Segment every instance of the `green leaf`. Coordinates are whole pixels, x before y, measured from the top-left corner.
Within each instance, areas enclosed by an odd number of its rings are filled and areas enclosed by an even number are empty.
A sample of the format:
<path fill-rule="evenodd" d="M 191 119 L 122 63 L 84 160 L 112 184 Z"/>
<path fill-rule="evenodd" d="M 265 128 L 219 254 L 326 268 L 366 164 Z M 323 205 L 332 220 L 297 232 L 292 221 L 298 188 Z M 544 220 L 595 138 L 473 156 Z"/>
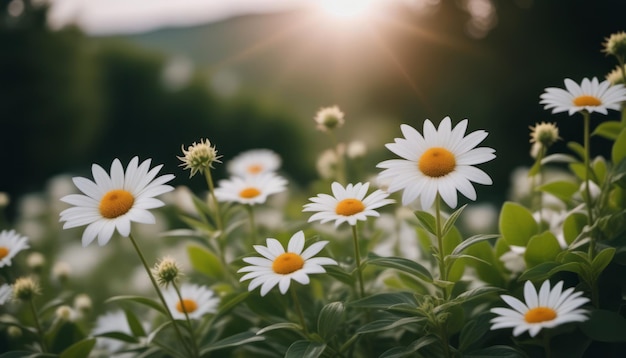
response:
<path fill-rule="evenodd" d="M 380 293 L 368 296 L 348 303 L 348 305 L 356 307 L 376 309 L 388 309 L 396 305 L 404 304 L 408 304 L 414 307 L 416 306 L 416 302 L 413 293 L 407 292 L 390 292 L 386 293 Z"/>
<path fill-rule="evenodd" d="M 579 325 L 581 329 L 590 339 L 602 342 L 626 342 L 626 320 L 622 316 L 615 312 L 606 310 L 595 309 L 591 311 L 590 318 Z"/>
<path fill-rule="evenodd" d="M 555 236 L 551 232 L 547 231 L 541 234 L 533 236 L 528 242 L 526 250 L 524 254 L 524 258 L 528 268 L 531 268 L 546 261 L 554 261 L 556 257 L 562 250 Z"/>
<path fill-rule="evenodd" d="M 397 358 L 411 356 L 411 357 L 415 356 L 415 352 L 416 352 L 423 348 L 439 341 L 439 339 L 432 335 L 427 335 L 429 336 L 424 336 L 414 341 L 406 347 L 395 347 L 384 352 L 379 358 Z"/>
<path fill-rule="evenodd" d="M 341 326 L 344 319 L 345 305 L 341 302 L 332 302 L 325 305 L 320 312 L 317 323 L 317 330 L 319 335 L 326 340 L 328 340 L 333 337 L 337 329 Z"/>
<path fill-rule="evenodd" d="M 132 335 L 122 332 L 114 331 L 110 331 L 112 332 L 106 332 L 99 334 L 95 335 L 95 337 L 99 337 L 108 338 L 125 342 L 130 343 L 138 343 L 139 339 L 136 337 Z"/>
<path fill-rule="evenodd" d="M 427 212 L 417 210 L 419 211 L 415 211 L 415 214 L 418 220 L 424 229 L 425 229 L 430 233 L 434 235 L 436 235 L 437 230 L 435 217 L 431 214 Z"/>
<path fill-rule="evenodd" d="M 124 311 L 127 321 L 128 324 L 133 336 L 138 337 L 145 337 L 146 335 L 144 328 L 141 323 L 136 316 L 131 310 L 124 309 Z"/>
<path fill-rule="evenodd" d="M 78 342 L 72 345 L 65 350 L 60 354 L 59 358 L 87 358 L 92 350 L 96 343 L 96 338 L 88 338 L 90 339 L 85 339 Z"/>
<path fill-rule="evenodd" d="M 346 284 L 351 286 L 355 284 L 355 279 L 352 275 L 348 274 L 345 270 L 338 266 L 332 265 L 327 265 L 329 266 L 324 266 L 324 270 L 325 269 L 327 274 L 332 277 Z"/>
<path fill-rule="evenodd" d="M 465 291 L 457 296 L 455 300 L 466 302 L 488 294 L 494 293 L 502 291 L 502 289 L 498 287 L 488 286 L 481 286 L 479 287 Z"/>
<path fill-rule="evenodd" d="M 237 305 L 242 302 L 250 295 L 250 291 L 246 291 L 240 293 L 227 295 L 222 298 L 220 305 L 219 310 L 217 314 L 222 315 L 226 314 Z"/>
<path fill-rule="evenodd" d="M 285 354 L 285 358 L 315 358 L 320 357 L 326 348 L 326 344 L 319 342 L 314 342 L 302 340 L 295 342 L 290 346 Z"/>
<path fill-rule="evenodd" d="M 463 241 L 452 251 L 451 255 L 454 256 L 461 254 L 464 250 L 477 243 L 485 241 L 491 239 L 499 237 L 499 235 L 492 234 L 490 235 L 476 235 L 469 238 Z"/>
<path fill-rule="evenodd" d="M 611 153 L 611 159 L 613 164 L 616 165 L 626 157 L 626 128 L 623 128 L 619 134 L 613 145 Z"/>
<path fill-rule="evenodd" d="M 206 346 L 202 347 L 200 355 L 204 355 L 209 352 L 225 348 L 243 345 L 264 340 L 265 338 L 252 332 L 247 331 L 245 332 L 241 332 L 218 341 L 212 343 Z"/>
<path fill-rule="evenodd" d="M 521 205 L 513 202 L 505 202 L 502 208 L 499 220 L 499 227 L 502 235 L 509 245 L 522 246 L 526 246 L 531 237 L 535 235 L 538 230 L 538 226 L 530 211 Z"/>
<path fill-rule="evenodd" d="M 281 323 L 276 323 L 265 327 L 257 331 L 256 335 L 261 335 L 267 332 L 280 329 L 285 329 L 294 331 L 300 334 L 302 332 L 302 328 L 301 325 L 295 323 L 289 322 L 279 322 Z"/>
<path fill-rule="evenodd" d="M 427 319 L 424 317 L 405 317 L 407 318 L 393 319 L 384 319 L 371 322 L 364 325 L 357 329 L 356 334 L 365 334 L 370 333 L 383 332 L 391 329 L 395 329 L 402 326 L 409 324 L 414 324 L 422 322 Z"/>
<path fill-rule="evenodd" d="M 578 161 L 576 158 L 570 155 L 562 154 L 558 153 L 556 154 L 552 154 L 545 157 L 541 160 L 541 164 L 544 165 L 552 163 L 573 163 Z"/>
<path fill-rule="evenodd" d="M 591 134 L 593 136 L 600 136 L 610 140 L 616 140 L 619 134 L 622 129 L 622 124 L 618 121 L 606 121 L 600 123 L 594 130 Z"/>
<path fill-rule="evenodd" d="M 567 147 L 580 157 L 582 160 L 585 156 L 585 152 L 584 147 L 580 144 L 576 142 L 568 142 L 567 145 Z"/>
<path fill-rule="evenodd" d="M 53 326 L 53 328 L 46 332 L 45 339 L 51 352 L 56 353 L 60 353 L 77 342 L 85 339 L 85 335 L 80 328 L 75 322 L 67 321 Z"/>
<path fill-rule="evenodd" d="M 223 278 L 224 273 L 221 261 L 215 254 L 203 247 L 195 245 L 189 245 L 187 248 L 188 255 L 192 266 L 195 270 L 207 276 L 207 277 L 215 279 Z"/>
<path fill-rule="evenodd" d="M 608 170 L 607 168 L 607 164 L 604 158 L 600 156 L 599 156 L 595 158 L 591 164 L 591 167 L 595 176 L 595 177 L 598 181 L 598 182 L 601 187 L 607 175 Z"/>
<path fill-rule="evenodd" d="M 573 194 L 578 191 L 578 185 L 570 181 L 561 180 L 563 181 L 554 181 L 540 186 L 536 189 L 551 194 L 560 199 L 566 202 L 570 201 Z"/>
<path fill-rule="evenodd" d="M 570 262 L 561 264 L 557 262 L 545 262 L 540 264 L 539 264 L 521 274 L 517 281 L 533 280 L 532 281 L 540 280 L 544 280 L 550 277 L 556 273 L 562 271 L 575 272 L 573 273 L 582 274 L 583 272 L 583 268 L 580 263 L 576 262 Z"/>
<path fill-rule="evenodd" d="M 572 243 L 579 235 L 587 224 L 588 220 L 586 214 L 578 213 L 574 212 L 566 217 L 563 223 L 563 233 L 565 241 L 568 245 Z"/>
<path fill-rule="evenodd" d="M 615 254 L 616 249 L 612 247 L 607 247 L 598 253 L 597 256 L 593 260 L 591 266 L 594 276 L 599 276 L 605 268 L 609 265 Z"/>
<path fill-rule="evenodd" d="M 492 346 L 468 353 L 463 356 L 465 358 L 522 358 L 527 358 L 527 355 L 510 346 L 502 345 L 495 345 L 497 346 Z"/>
<path fill-rule="evenodd" d="M 586 171 L 585 166 L 582 162 L 579 162 L 575 163 L 570 163 L 569 168 L 576 177 L 584 181 L 586 176 Z M 593 174 L 592 176 L 591 180 L 592 178 L 593 180 Z"/>
<path fill-rule="evenodd" d="M 454 225 L 458 218 L 462 212 L 467 206 L 469 204 L 465 204 L 458 209 L 453 212 L 444 223 L 441 235 L 445 236 L 448 232 Z"/>
<path fill-rule="evenodd" d="M 128 295 L 122 295 L 116 296 L 110 298 L 105 301 L 105 303 L 110 303 L 114 302 L 127 301 L 138 303 L 153 309 L 167 316 L 165 308 L 158 302 L 151 299 L 140 296 Z"/>
<path fill-rule="evenodd" d="M 459 351 L 466 351 L 472 347 L 478 345 L 481 340 L 490 329 L 490 320 L 492 317 L 491 313 L 487 312 L 479 315 L 474 319 L 470 320 L 462 329 L 460 333 L 459 340 Z"/>
<path fill-rule="evenodd" d="M 433 279 L 430 273 L 426 268 L 414 261 L 399 257 L 381 257 L 373 253 L 369 253 L 366 264 L 397 269 L 403 272 L 411 275 L 428 282 L 432 282 Z"/>

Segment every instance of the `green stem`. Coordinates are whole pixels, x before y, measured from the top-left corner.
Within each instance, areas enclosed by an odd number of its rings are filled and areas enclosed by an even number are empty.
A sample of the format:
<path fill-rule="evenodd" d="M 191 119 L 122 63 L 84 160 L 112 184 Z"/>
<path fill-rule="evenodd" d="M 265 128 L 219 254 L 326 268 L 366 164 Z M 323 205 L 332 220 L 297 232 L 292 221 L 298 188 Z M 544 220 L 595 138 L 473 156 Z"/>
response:
<path fill-rule="evenodd" d="M 194 353 L 194 356 L 199 356 L 199 353 L 197 343 L 194 336 L 194 332 L 193 327 L 186 308 L 184 304 L 183 303 L 183 298 L 178 287 L 175 282 L 171 282 L 172 286 L 173 286 L 183 310 L 186 320 L 192 343 L 192 349 Z"/>
<path fill-rule="evenodd" d="M 446 265 L 445 260 L 445 256 L 443 244 L 443 240 L 441 218 L 441 205 L 440 201 L 441 201 L 439 194 L 437 194 L 435 200 L 435 209 L 436 229 L 436 233 L 438 248 L 438 252 L 439 256 L 438 259 L 440 275 L 440 280 L 445 284 L 448 280 L 448 274 Z M 448 291 L 447 286 L 442 287 L 443 296 L 444 300 L 448 300 Z"/>
<path fill-rule="evenodd" d="M 337 170 L 336 179 L 340 184 L 345 185 L 346 183 L 346 167 L 344 159 L 344 155 L 340 149 L 339 142 L 333 131 L 328 131 L 329 136 L 331 137 L 331 141 L 333 145 L 337 160 Z"/>
<path fill-rule="evenodd" d="M 34 304 L 32 297 L 31 299 L 27 300 L 29 301 L 29 305 L 34 319 L 34 323 L 40 340 L 40 345 L 41 343 L 43 353 L 47 353 L 48 351 L 47 345 L 45 341 L 45 338 L 43 330 L 38 317 L 37 311 Z"/>
<path fill-rule="evenodd" d="M 160 299 L 163 306 L 168 317 L 172 323 L 177 336 L 180 342 L 184 342 L 183 336 L 177 324 L 157 283 L 153 276 L 145 258 L 137 243 L 132 234 L 129 234 L 129 238 L 135 249 L 157 294 Z M 186 345 L 184 345 L 185 349 L 191 351 L 191 349 Z"/>
<path fill-rule="evenodd" d="M 585 190 L 588 219 L 588 224 L 592 226 L 594 221 L 593 217 L 592 202 L 590 187 L 590 179 L 591 175 L 590 168 L 590 115 L 588 111 L 583 111 L 584 127 L 584 155 L 585 177 Z M 589 259 L 593 261 L 595 254 L 595 239 L 593 233 L 590 236 L 590 241 L 588 251 Z"/>
<path fill-rule="evenodd" d="M 361 264 L 360 252 L 358 238 L 357 226 L 355 225 L 351 226 L 352 230 L 354 247 L 355 253 L 355 260 L 358 277 L 360 293 L 360 298 L 363 298 L 365 295 L 363 279 Z"/>
<path fill-rule="evenodd" d="M 295 308 L 296 308 L 296 312 L 299 318 L 303 331 L 304 335 L 308 337 L 308 330 L 306 322 L 304 316 L 302 308 L 294 288 L 292 287 L 291 291 L 292 299 L 293 299 Z"/>
<path fill-rule="evenodd" d="M 204 172 L 204 175 L 206 179 L 209 191 L 210 196 L 213 198 L 213 203 L 215 206 L 215 212 L 217 227 L 218 230 L 222 231 L 223 229 L 223 225 L 220 213 L 219 205 L 219 201 L 218 201 L 216 196 L 215 195 L 214 185 L 210 169 L 206 168 Z"/>
<path fill-rule="evenodd" d="M 545 353 L 545 357 L 548 358 L 549 358 L 552 356 L 550 346 L 550 336 L 547 332 L 543 332 L 543 345 Z"/>
<path fill-rule="evenodd" d="M 255 220 L 254 209 L 252 205 L 245 205 L 249 215 L 250 225 L 250 247 L 256 243 L 257 236 L 257 232 Z"/>
<path fill-rule="evenodd" d="M 536 174 L 532 178 L 532 187 L 531 191 L 532 199 L 532 204 L 535 211 L 538 211 L 539 215 L 539 222 L 541 226 L 543 222 L 543 213 L 542 192 L 537 189 L 541 184 L 541 161 L 545 156 L 547 150 L 543 144 L 542 144 L 536 159 L 536 165 L 538 166 L 538 170 Z M 544 230 L 541 227 L 540 230 Z"/>
<path fill-rule="evenodd" d="M 210 169 L 204 169 L 204 175 L 206 179 L 210 197 L 212 198 L 213 203 L 215 207 L 215 218 L 217 227 L 219 234 L 215 239 L 217 242 L 217 248 L 219 251 L 219 255 L 222 265 L 225 269 L 225 271 L 229 281 L 233 282 L 233 286 L 237 286 L 237 281 L 232 275 L 230 268 L 226 259 L 225 250 L 225 244 L 223 238 L 223 224 L 221 215 L 220 211 L 219 202 L 215 194 L 214 185 Z"/>
<path fill-rule="evenodd" d="M 624 57 L 620 55 L 616 55 L 616 57 L 618 64 L 618 68 L 619 68 L 622 75 L 622 84 L 626 86 L 626 71 Z M 621 113 L 621 122 L 622 126 L 626 126 L 626 106 L 625 108 L 623 104 L 622 106 Z"/>

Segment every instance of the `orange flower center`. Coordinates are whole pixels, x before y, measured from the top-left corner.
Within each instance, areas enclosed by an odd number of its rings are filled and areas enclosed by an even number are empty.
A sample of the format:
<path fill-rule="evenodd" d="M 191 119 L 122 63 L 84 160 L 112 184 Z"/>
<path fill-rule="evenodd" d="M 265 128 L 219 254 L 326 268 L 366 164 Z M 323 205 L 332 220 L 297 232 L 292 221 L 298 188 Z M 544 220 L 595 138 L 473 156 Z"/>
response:
<path fill-rule="evenodd" d="M 246 188 L 240 191 L 239 195 L 243 198 L 250 199 L 255 197 L 261 194 L 261 193 L 258 189 L 251 187 L 247 188 Z"/>
<path fill-rule="evenodd" d="M 602 101 L 596 97 L 587 95 L 583 95 L 575 98 L 573 100 L 574 105 L 579 106 L 600 106 L 602 103 Z"/>
<path fill-rule="evenodd" d="M 288 274 L 299 270 L 303 267 L 304 263 L 303 258 L 299 255 L 291 252 L 287 252 L 282 254 L 275 258 L 272 267 L 273 271 L 278 274 Z"/>
<path fill-rule="evenodd" d="M 0 259 L 2 259 L 8 255 L 9 253 L 9 249 L 6 247 L 2 247 L 4 246 L 0 247 Z"/>
<path fill-rule="evenodd" d="M 348 198 L 349 199 L 344 199 L 338 203 L 335 209 L 336 214 L 344 216 L 350 216 L 362 212 L 365 208 L 364 204 L 358 199 Z"/>
<path fill-rule="evenodd" d="M 176 308 L 178 312 L 183 313 L 191 313 L 197 310 L 198 306 L 195 300 L 189 299 L 182 299 L 176 304 Z"/>
<path fill-rule="evenodd" d="M 525 314 L 524 318 L 527 323 L 538 323 L 547 321 L 551 321 L 557 317 L 557 313 L 551 308 L 547 307 L 536 307 L 531 309 Z"/>
<path fill-rule="evenodd" d="M 445 148 L 437 147 L 433 147 L 425 151 L 419 159 L 418 163 L 418 167 L 421 172 L 427 176 L 436 178 L 444 176 L 452 172 L 456 166 L 455 155 Z"/>
<path fill-rule="evenodd" d="M 111 219 L 118 217 L 127 213 L 132 207 L 134 203 L 135 199 L 133 195 L 129 192 L 121 189 L 113 190 L 106 193 L 102 198 L 99 205 L 99 211 L 102 216 L 106 218 Z"/>
<path fill-rule="evenodd" d="M 256 174 L 260 173 L 263 169 L 264 168 L 260 165 L 258 164 L 254 164 L 247 167 L 247 169 L 248 173 L 252 174 Z"/>

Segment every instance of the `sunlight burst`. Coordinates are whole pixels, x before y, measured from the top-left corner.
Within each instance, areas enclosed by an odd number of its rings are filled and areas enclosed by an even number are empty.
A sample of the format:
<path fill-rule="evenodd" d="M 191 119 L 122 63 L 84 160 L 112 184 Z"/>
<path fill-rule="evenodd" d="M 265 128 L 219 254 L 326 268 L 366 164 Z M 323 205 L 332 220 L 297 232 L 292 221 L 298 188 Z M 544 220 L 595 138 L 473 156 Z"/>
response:
<path fill-rule="evenodd" d="M 373 9 L 376 2 L 375 0 L 323 0 L 318 3 L 322 10 L 323 10 L 330 15 L 339 18 L 362 18 L 367 16 Z"/>

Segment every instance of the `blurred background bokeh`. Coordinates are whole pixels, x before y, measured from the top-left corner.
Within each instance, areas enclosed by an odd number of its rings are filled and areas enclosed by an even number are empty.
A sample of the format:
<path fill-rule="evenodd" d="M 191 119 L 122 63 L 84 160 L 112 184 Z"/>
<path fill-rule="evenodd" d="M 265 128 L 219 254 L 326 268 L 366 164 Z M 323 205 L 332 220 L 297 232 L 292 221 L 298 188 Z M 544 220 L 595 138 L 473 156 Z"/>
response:
<path fill-rule="evenodd" d="M 123 26 L 122 20 L 133 16 L 121 7 L 115 15 L 112 0 L 109 27 L 89 27 L 88 4 L 106 9 L 106 1 L 82 1 L 83 8 L 67 9 L 72 0 L 1 0 L 0 15 L 0 189 L 11 196 L 10 214 L 21 194 L 42 190 L 51 177 L 66 174 L 89 176 L 92 162 L 108 167 L 115 156 L 127 163 L 134 154 L 166 165 L 163 172 L 176 174 L 175 184 L 202 185 L 202 180 L 191 181 L 178 165 L 182 147 L 207 137 L 226 159 L 250 148 L 269 148 L 282 155 L 284 171 L 303 186 L 316 178 L 315 163 L 318 153 L 330 144 L 316 128 L 312 118 L 320 107 L 338 105 L 346 115 L 346 126 L 338 133 L 340 141 L 362 140 L 368 145 L 367 172 L 376 173 L 375 163 L 393 156 L 383 146 L 400 135 L 399 123 L 407 123 L 419 129 L 427 117 L 437 123 L 448 114 L 455 123 L 468 117 L 470 130 L 485 129 L 491 134 L 483 144 L 496 149 L 497 159 L 481 167 L 495 179 L 492 187 L 478 187 L 479 199 L 499 203 L 505 199 L 511 173 L 516 167 L 531 164 L 528 126 L 540 121 L 558 121 L 564 141 L 581 140 L 580 117 L 552 116 L 539 105 L 539 96 L 547 86 L 562 86 L 564 78 L 598 77 L 602 80 L 617 64 L 602 52 L 602 42 L 612 33 L 626 30 L 626 2 L 622 0 L 481 0 L 297 1 L 272 8 L 269 0 L 258 0 L 219 16 L 198 16 L 199 12 L 212 10 L 213 3 L 203 11 L 197 0 L 187 16 L 194 22 L 161 21 L 142 28 L 140 24 L 152 11 L 136 12 L 136 27 Z M 164 1 L 125 0 L 144 4 L 148 8 L 163 5 Z M 602 151 L 603 139 L 596 139 L 591 151 Z M 370 4 L 370 8 L 352 9 L 348 4 Z M 163 19 L 181 19 L 177 9 Z M 185 7 L 186 1 L 175 1 L 177 8 Z"/>

